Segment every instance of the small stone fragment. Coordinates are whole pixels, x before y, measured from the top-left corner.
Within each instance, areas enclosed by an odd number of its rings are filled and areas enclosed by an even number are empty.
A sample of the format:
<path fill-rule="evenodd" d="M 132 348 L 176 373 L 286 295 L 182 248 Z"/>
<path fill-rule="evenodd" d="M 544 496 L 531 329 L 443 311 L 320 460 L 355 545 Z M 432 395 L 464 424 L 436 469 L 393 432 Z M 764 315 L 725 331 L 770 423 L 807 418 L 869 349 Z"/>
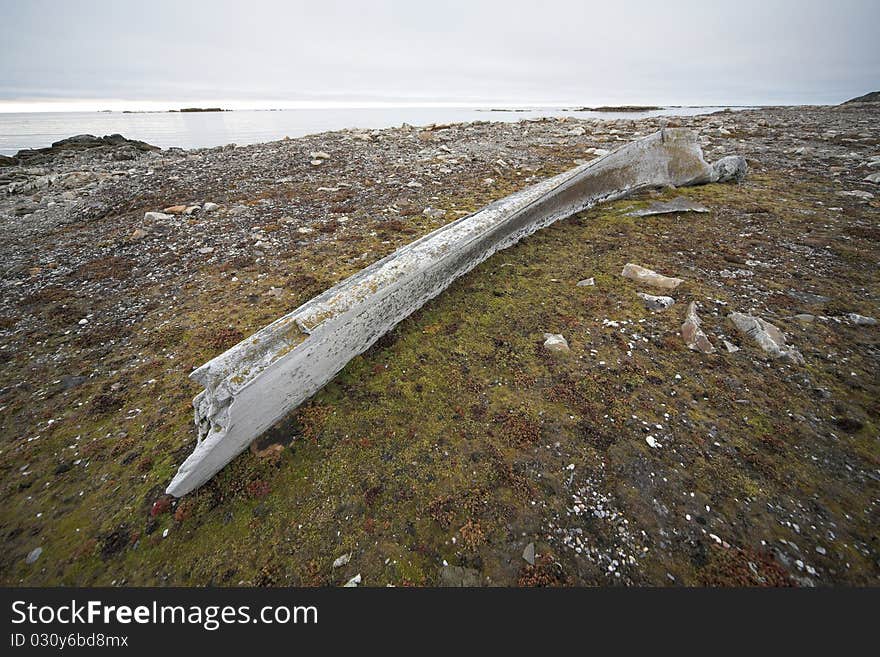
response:
<path fill-rule="evenodd" d="M 644 300 L 646 307 L 653 311 L 660 311 L 665 310 L 674 305 L 675 301 L 672 297 L 666 296 L 656 296 L 640 292 L 636 295 Z"/>
<path fill-rule="evenodd" d="M 593 277 L 589 277 L 591 278 L 584 279 L 577 282 L 577 286 L 580 287 L 594 286 L 595 282 Z"/>
<path fill-rule="evenodd" d="M 138 241 L 142 239 L 148 235 L 147 231 L 140 228 L 136 228 L 132 233 L 129 238 L 130 241 Z"/>
<path fill-rule="evenodd" d="M 869 182 L 877 184 L 880 184 L 880 173 L 873 173 L 863 179 L 865 182 Z"/>
<path fill-rule="evenodd" d="M 309 156 L 313 160 L 321 160 L 330 159 L 331 156 L 327 153 L 322 151 L 317 151 L 315 152 L 310 152 Z"/>
<path fill-rule="evenodd" d="M 700 351 L 707 354 L 714 353 L 715 349 L 705 334 L 700 327 L 701 322 L 696 313 L 696 303 L 692 301 L 689 305 L 686 314 L 685 321 L 681 328 L 682 337 L 689 349 Z"/>
<path fill-rule="evenodd" d="M 26 564 L 32 564 L 38 560 L 43 551 L 43 547 L 38 547 L 29 552 L 25 560 Z"/>
<path fill-rule="evenodd" d="M 361 574 L 357 574 L 346 582 L 342 587 L 357 587 L 362 581 Z"/>
<path fill-rule="evenodd" d="M 447 211 L 440 209 L 435 209 L 430 207 L 426 207 L 423 211 L 422 215 L 430 219 L 439 219 L 444 217 Z"/>
<path fill-rule="evenodd" d="M 348 553 L 342 555 L 335 559 L 332 565 L 333 569 L 339 568 L 348 564 L 352 556 L 352 553 Z"/>
<path fill-rule="evenodd" d="M 533 542 L 530 542 L 525 548 L 523 552 L 522 556 L 525 561 L 531 565 L 535 565 L 535 558 L 536 554 L 535 550 L 535 546 Z"/>
<path fill-rule="evenodd" d="M 660 446 L 659 444 L 653 436 L 650 435 L 645 438 L 646 443 L 652 448 L 659 448 Z"/>
<path fill-rule="evenodd" d="M 202 209 L 205 212 L 212 212 L 218 209 L 219 205 L 216 203 L 211 202 L 207 202 L 203 204 Z"/>
<path fill-rule="evenodd" d="M 727 340 L 724 340 L 723 343 L 728 353 L 734 353 L 740 351 L 739 347 Z"/>
<path fill-rule="evenodd" d="M 644 267 L 631 263 L 627 263 L 623 269 L 621 276 L 640 282 L 667 289 L 674 289 L 684 281 L 682 279 L 664 276 Z"/>

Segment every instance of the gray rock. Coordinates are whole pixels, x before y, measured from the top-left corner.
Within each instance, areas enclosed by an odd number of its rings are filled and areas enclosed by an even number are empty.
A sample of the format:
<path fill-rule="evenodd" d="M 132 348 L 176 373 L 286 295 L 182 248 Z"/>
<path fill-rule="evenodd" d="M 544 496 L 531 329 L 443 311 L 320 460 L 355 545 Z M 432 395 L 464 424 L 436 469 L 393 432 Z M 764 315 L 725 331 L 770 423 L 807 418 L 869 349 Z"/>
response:
<path fill-rule="evenodd" d="M 544 347 L 549 351 L 556 353 L 566 353 L 570 351 L 569 346 L 565 338 L 560 334 L 544 333 L 545 342 L 544 343 Z"/>
<path fill-rule="evenodd" d="M 203 204 L 202 209 L 205 212 L 212 212 L 216 210 L 220 207 L 218 204 L 211 202 L 207 202 Z"/>
<path fill-rule="evenodd" d="M 869 192 L 861 190 L 851 190 L 849 191 L 843 191 L 837 192 L 837 196 L 842 196 L 853 197 L 858 198 L 864 201 L 868 201 L 874 198 L 873 194 Z"/>
<path fill-rule="evenodd" d="M 348 553 L 344 554 L 339 557 L 333 562 L 332 567 L 334 569 L 339 568 L 346 565 L 350 562 L 352 555 L 351 551 Z"/>
<path fill-rule="evenodd" d="M 872 325 L 876 325 L 877 321 L 875 318 L 861 315 L 856 313 L 850 313 L 846 315 L 846 316 L 849 321 L 857 325 L 861 325 L 865 326 Z"/>
<path fill-rule="evenodd" d="M 686 313 L 685 320 L 681 328 L 681 333 L 684 340 L 689 349 L 708 354 L 714 353 L 716 350 L 700 327 L 701 321 L 696 313 L 696 304 L 692 301 L 689 305 Z"/>
<path fill-rule="evenodd" d="M 342 587 L 357 587 L 361 584 L 362 580 L 361 574 L 359 573 L 353 577 L 348 580 Z"/>
<path fill-rule="evenodd" d="M 39 558 L 43 551 L 43 547 L 38 547 L 29 552 L 25 560 L 26 564 L 32 564 L 36 562 Z"/>
<path fill-rule="evenodd" d="M 167 220 L 172 218 L 172 215 L 160 212 L 146 212 L 144 216 L 144 221 L 162 221 Z"/>
<path fill-rule="evenodd" d="M 535 565 L 535 558 L 536 554 L 535 550 L 535 546 L 533 542 L 530 542 L 525 548 L 523 552 L 522 556 L 525 561 L 531 565 Z"/>
<path fill-rule="evenodd" d="M 873 173 L 863 179 L 865 182 L 869 182 L 877 184 L 880 184 L 880 173 Z"/>
<path fill-rule="evenodd" d="M 665 310 L 674 305 L 675 301 L 672 297 L 666 296 L 656 296 L 639 292 L 637 296 L 644 300 L 646 307 L 653 311 L 660 311 Z"/>
<path fill-rule="evenodd" d="M 576 285 L 579 287 L 595 286 L 595 282 L 593 277 L 592 277 L 578 281 Z"/>
<path fill-rule="evenodd" d="M 745 179 L 748 170 L 748 166 L 744 157 L 735 155 L 721 158 L 711 165 L 712 173 L 712 181 L 721 183 L 728 182 L 740 182 Z"/>
<path fill-rule="evenodd" d="M 727 316 L 740 332 L 755 340 L 764 351 L 776 358 L 784 358 L 795 364 L 800 365 L 804 364 L 804 358 L 797 349 L 786 345 L 786 339 L 783 333 L 774 325 L 762 319 L 738 312 L 734 312 Z"/>

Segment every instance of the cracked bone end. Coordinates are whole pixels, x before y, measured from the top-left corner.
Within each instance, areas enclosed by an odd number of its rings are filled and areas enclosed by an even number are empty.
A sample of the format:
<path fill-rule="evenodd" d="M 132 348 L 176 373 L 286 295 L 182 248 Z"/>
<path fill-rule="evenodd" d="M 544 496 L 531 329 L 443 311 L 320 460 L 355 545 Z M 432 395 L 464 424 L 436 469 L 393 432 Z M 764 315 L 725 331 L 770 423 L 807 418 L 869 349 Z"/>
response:
<path fill-rule="evenodd" d="M 691 302 L 688 307 L 686 314 L 685 321 L 681 328 L 681 333 L 684 340 L 688 347 L 692 350 L 699 351 L 703 353 L 710 354 L 715 352 L 715 348 L 700 327 L 701 322 L 696 313 L 696 306 L 695 302 Z"/>
<path fill-rule="evenodd" d="M 731 182 L 738 183 L 744 180 L 748 170 L 748 166 L 744 157 L 736 155 L 721 158 L 711 165 L 711 181 L 721 183 Z"/>

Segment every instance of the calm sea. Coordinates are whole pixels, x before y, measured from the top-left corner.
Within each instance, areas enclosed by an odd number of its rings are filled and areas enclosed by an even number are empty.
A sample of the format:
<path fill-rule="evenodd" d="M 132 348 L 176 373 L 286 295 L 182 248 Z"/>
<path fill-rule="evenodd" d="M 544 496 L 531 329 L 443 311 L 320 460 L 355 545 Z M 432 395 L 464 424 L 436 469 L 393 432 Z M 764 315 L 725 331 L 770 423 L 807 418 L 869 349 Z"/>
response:
<path fill-rule="evenodd" d="M 157 146 L 191 148 L 210 147 L 234 143 L 242 145 L 347 128 L 381 128 L 403 124 L 422 125 L 482 120 L 511 121 L 548 116 L 570 116 L 582 118 L 631 119 L 662 115 L 675 116 L 704 114 L 725 108 L 719 107 L 682 107 L 634 113 L 568 111 L 563 108 L 539 108 L 515 111 L 491 111 L 472 108 L 437 107 L 401 107 L 397 108 L 343 108 L 321 109 L 247 110 L 225 112 L 173 113 L 70 112 L 0 113 L 0 154 L 11 155 L 21 149 L 45 147 L 58 140 L 77 134 L 105 135 L 119 133 L 128 138 L 142 140 Z"/>

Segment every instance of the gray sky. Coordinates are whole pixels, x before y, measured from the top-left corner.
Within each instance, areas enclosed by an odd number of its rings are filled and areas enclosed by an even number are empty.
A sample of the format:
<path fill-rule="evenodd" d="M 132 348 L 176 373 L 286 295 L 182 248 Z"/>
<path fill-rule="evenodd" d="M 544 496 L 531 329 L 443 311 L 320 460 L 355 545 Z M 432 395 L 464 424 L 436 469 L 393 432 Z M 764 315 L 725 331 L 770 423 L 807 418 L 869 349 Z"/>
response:
<path fill-rule="evenodd" d="M 0 0 L 0 101 L 63 99 L 150 101 L 175 101 L 233 100 L 273 105 L 276 101 L 335 100 L 439 101 L 603 104 L 612 103 L 681 104 L 835 103 L 880 87 L 880 3 L 876 0 L 743 0 L 723 2 L 712 0 L 499 1 L 371 1 L 157 0 Z"/>

